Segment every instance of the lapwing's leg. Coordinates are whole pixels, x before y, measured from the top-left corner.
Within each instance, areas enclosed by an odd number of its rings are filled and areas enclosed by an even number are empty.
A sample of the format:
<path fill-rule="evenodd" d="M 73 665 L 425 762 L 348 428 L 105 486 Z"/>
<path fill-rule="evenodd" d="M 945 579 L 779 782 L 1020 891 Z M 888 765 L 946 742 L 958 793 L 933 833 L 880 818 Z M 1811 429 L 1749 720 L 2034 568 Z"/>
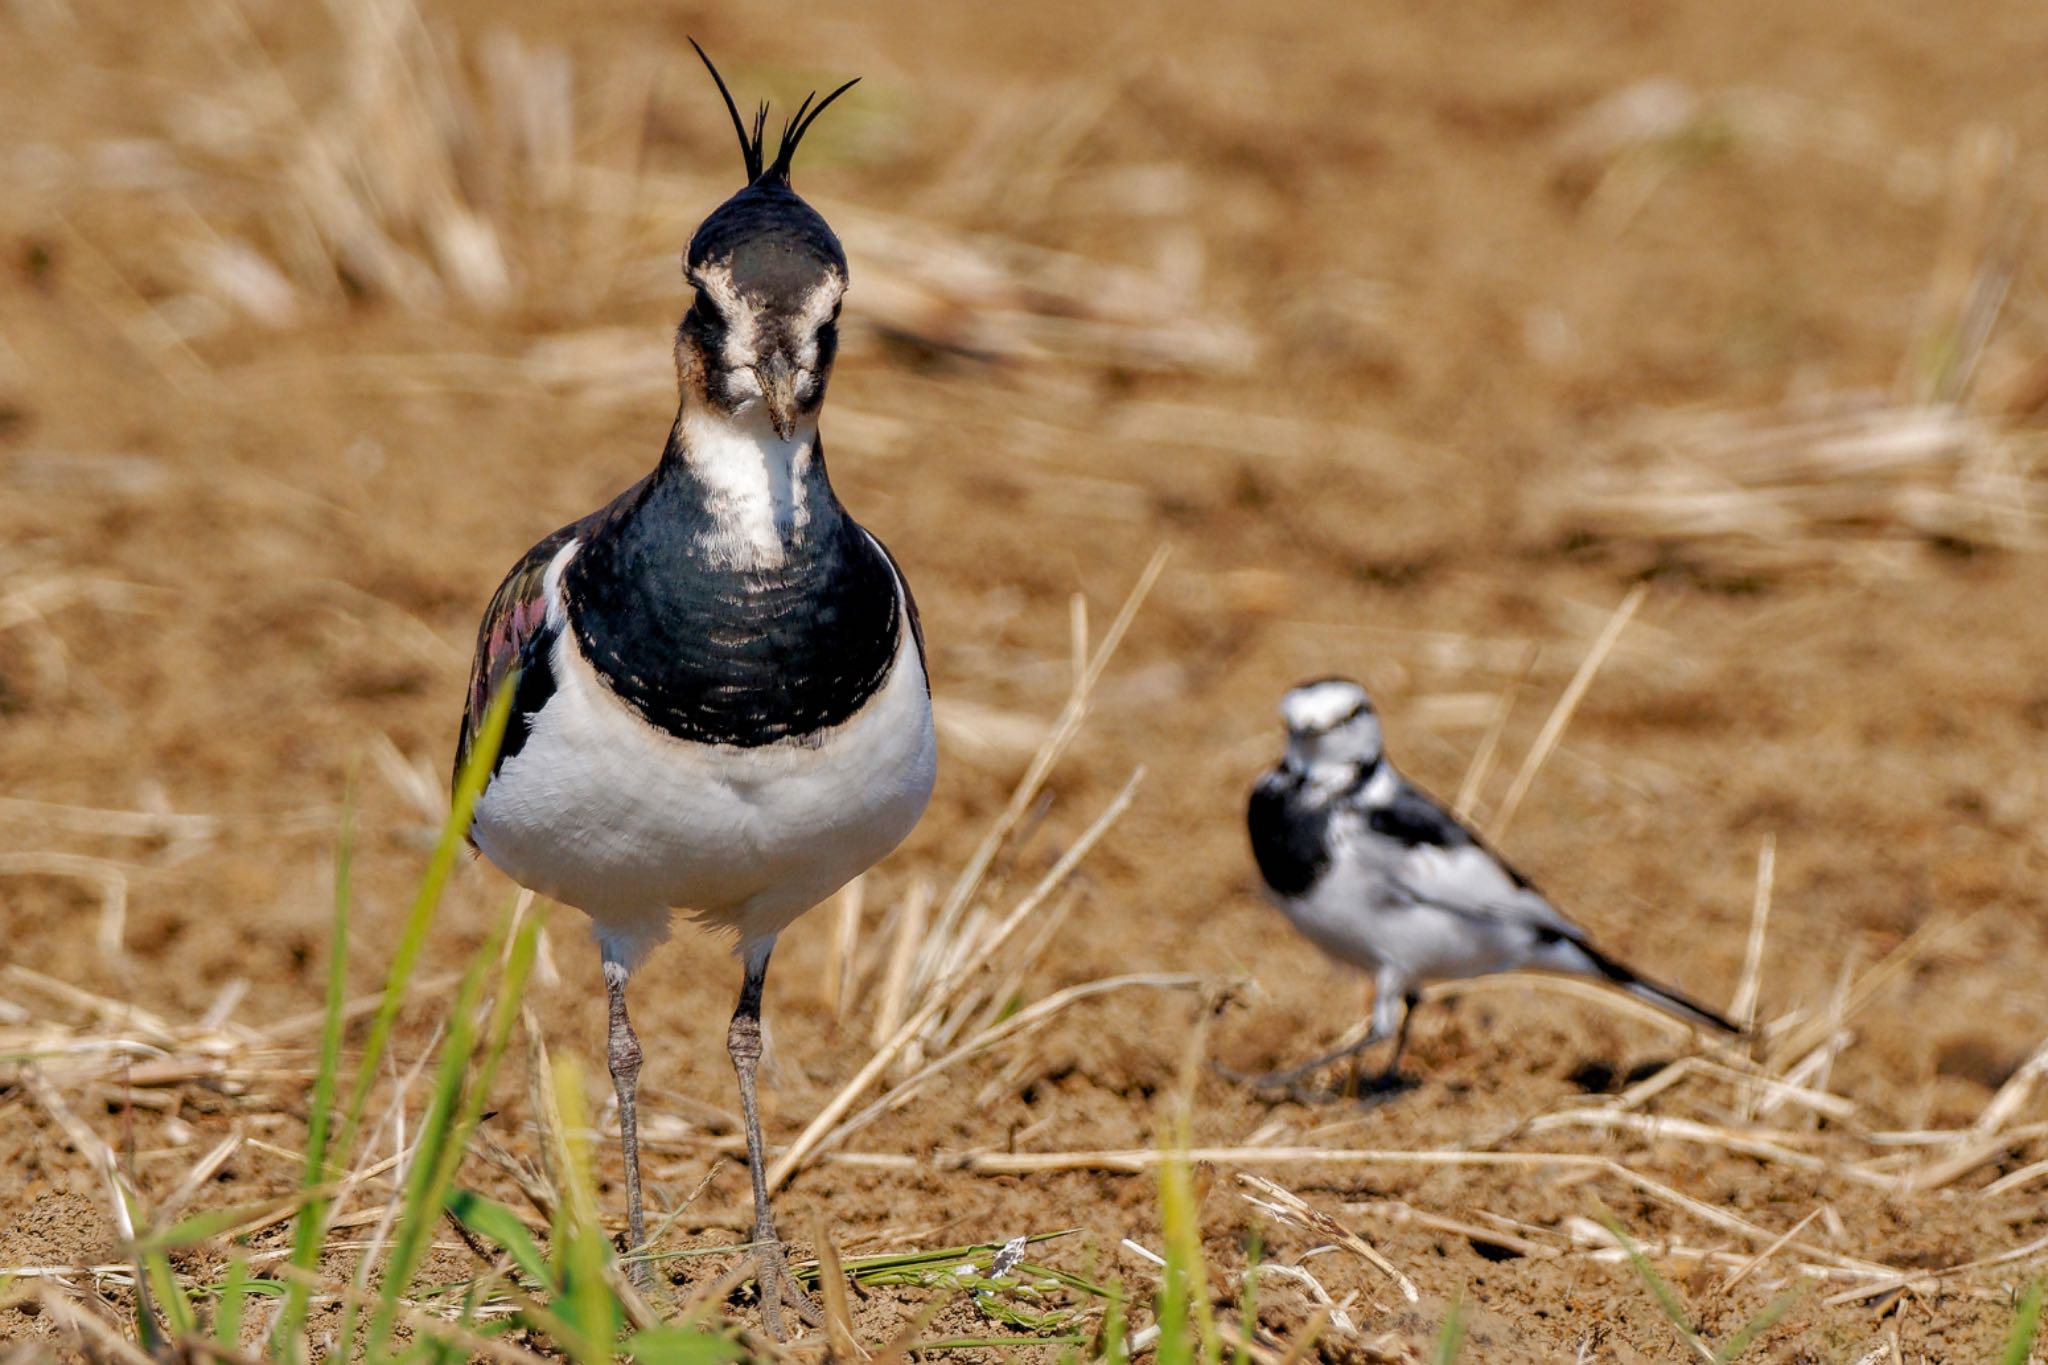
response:
<path fill-rule="evenodd" d="M 760 1010 L 767 966 L 773 940 L 745 949 L 745 974 L 740 998 L 729 1028 L 728 1049 L 736 1073 L 743 1110 L 755 1212 L 753 1238 L 757 1248 L 757 1276 L 764 1322 L 773 1338 L 784 1339 L 780 1307 L 786 1302 L 811 1326 L 823 1325 L 817 1308 L 790 1282 L 782 1243 L 774 1226 L 766 1178 L 766 1165 L 758 1111 L 756 1076 L 762 1050 Z"/>
<path fill-rule="evenodd" d="M 628 1256 L 644 1252 L 645 1236 L 637 1134 L 637 1081 L 643 1053 L 627 1012 L 626 991 L 629 971 L 624 963 L 613 960 L 608 952 L 603 966 L 609 1005 L 608 1063 L 616 1091 L 624 1157 L 628 1212 Z M 645 1260 L 632 1262 L 629 1273 L 634 1284 L 643 1290 L 652 1286 L 651 1266 Z"/>

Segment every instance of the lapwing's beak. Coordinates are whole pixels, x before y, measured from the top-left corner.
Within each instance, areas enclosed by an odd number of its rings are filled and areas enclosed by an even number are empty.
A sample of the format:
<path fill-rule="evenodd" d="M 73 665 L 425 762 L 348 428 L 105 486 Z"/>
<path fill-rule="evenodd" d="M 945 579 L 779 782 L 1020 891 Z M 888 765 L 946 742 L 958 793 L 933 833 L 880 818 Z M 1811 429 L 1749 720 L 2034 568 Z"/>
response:
<path fill-rule="evenodd" d="M 779 437 L 787 441 L 794 434 L 797 414 L 796 373 L 787 356 L 778 349 L 754 369 L 771 422 Z"/>

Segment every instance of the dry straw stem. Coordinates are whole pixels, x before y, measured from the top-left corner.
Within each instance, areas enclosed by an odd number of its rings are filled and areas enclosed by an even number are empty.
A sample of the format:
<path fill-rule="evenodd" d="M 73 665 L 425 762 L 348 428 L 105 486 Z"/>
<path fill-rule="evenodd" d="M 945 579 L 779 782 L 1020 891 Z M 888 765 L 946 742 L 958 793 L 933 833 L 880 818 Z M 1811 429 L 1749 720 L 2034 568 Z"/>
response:
<path fill-rule="evenodd" d="M 1712 1297 L 1724 1296 L 1771 1257 L 1791 1243 L 1800 1233 L 1823 1213 L 1825 1206 L 1817 1206 L 1767 1246 L 1760 1250 L 1746 1262 L 1732 1271 L 1712 1291 Z"/>
<path fill-rule="evenodd" d="M 1357 1322 L 1346 1311 L 1356 1294 L 1348 1294 L 1342 1303 L 1334 1299 L 1320 1280 L 1305 1267 L 1272 1261 L 1264 1261 L 1248 1268 L 1241 1282 L 1255 1283 L 1268 1278 L 1277 1278 L 1297 1283 L 1304 1289 L 1310 1301 L 1330 1314 L 1330 1324 L 1346 1335 L 1358 1332 Z M 1126 1240 L 1125 1246 L 1141 1251 L 1150 1260 L 1156 1260 L 1151 1252 L 1138 1247 L 1136 1243 Z"/>
<path fill-rule="evenodd" d="M 1614 611 L 1550 713 L 1489 825 L 1489 833 L 1496 839 L 1502 838 L 1541 768 L 1562 737 L 1587 689 L 1647 594 L 1648 584 L 1635 585 Z"/>
<path fill-rule="evenodd" d="M 158 1365 L 155 1360 L 91 1312 L 81 1309 L 52 1286 L 43 1285 L 40 1292 L 40 1301 L 53 1318 L 67 1325 L 79 1339 L 92 1341 L 112 1359 L 128 1365 Z"/>
<path fill-rule="evenodd" d="M 935 888 L 929 879 L 920 877 L 913 881 L 895 913 L 895 926 L 872 1029 L 872 1041 L 879 1046 L 895 1033 L 902 1020 L 912 972 L 935 895 Z"/>
<path fill-rule="evenodd" d="M 946 960 L 962 951 L 955 934 L 998 851 L 1035 803 L 1047 779 L 1080 732 L 1090 710 L 1093 689 L 1170 557 L 1170 548 L 1162 545 L 1153 553 L 1092 656 L 1085 651 L 1085 617 L 1076 609 L 1075 679 L 1065 704 L 1015 789 L 1008 804 L 992 824 L 949 890 L 915 963 L 911 981 L 912 993 L 924 991 L 950 964 Z"/>
<path fill-rule="evenodd" d="M 860 927 L 865 900 L 865 876 L 858 876 L 842 888 L 834 900 L 833 932 L 821 973 L 821 994 L 835 1021 L 843 1018 L 846 1005 L 852 995 Z"/>
<path fill-rule="evenodd" d="M 1059 990 L 990 1027 L 902 1081 L 821 1139 L 814 1150 L 827 1152 L 889 1111 L 900 1108 L 933 1080 L 963 1060 L 986 1052 L 998 1045 L 1041 1028 L 1062 1011 L 1087 998 L 1130 988 L 1159 989 L 1206 989 L 1216 984 L 1212 978 L 1191 974 L 1132 974 L 1094 980 Z"/>
<path fill-rule="evenodd" d="M 1653 1115 L 1597 1107 L 1562 1111 L 1538 1117 L 1524 1125 L 1523 1131 L 1534 1133 L 1565 1128 L 1602 1128 L 1637 1133 L 1649 1141 L 1679 1141 L 1718 1148 L 1807 1171 L 1822 1171 L 1832 1168 L 1832 1162 L 1785 1146 L 1781 1140 L 1792 1135 L 1779 1130 L 1731 1129 L 1680 1117 Z M 1897 1184 L 1893 1179 L 1874 1177 L 1851 1166 L 1842 1172 L 1853 1179 L 1889 1188 Z"/>
<path fill-rule="evenodd" d="M 819 1289 L 823 1304 L 829 1357 L 843 1361 L 865 1361 L 870 1355 L 859 1343 L 852 1319 L 847 1289 L 848 1282 L 843 1270 L 838 1250 L 831 1238 L 824 1220 L 821 1216 L 814 1221 L 813 1239 L 818 1259 Z"/>
<path fill-rule="evenodd" d="M 2044 1040 L 2021 1066 L 2004 1082 L 1980 1115 L 1972 1131 L 1976 1136 L 1988 1136 L 2002 1130 L 2026 1105 L 2042 1078 L 2048 1075 L 2048 1040 Z"/>
<path fill-rule="evenodd" d="M 1875 996 L 1939 944 L 1976 921 L 1975 913 L 1962 918 L 1938 917 L 1925 922 L 1844 992 L 1839 1009 L 1810 1019 L 1794 1027 L 1773 1042 L 1768 1059 L 1768 1068 L 1791 1080 L 1800 1063 L 1814 1049 L 1821 1048 L 1842 1031 L 1842 1025 L 1865 1009 Z"/>
<path fill-rule="evenodd" d="M 1705 1058 L 1686 1059 L 1699 1074 L 1734 1083 L 1774 1102 L 1794 1104 L 1841 1123 L 1853 1121 L 1859 1111 L 1854 1101 L 1827 1091 L 1799 1085 L 1756 1071 L 1726 1066 Z"/>
<path fill-rule="evenodd" d="M 1704 1050 L 1738 1065 L 1746 1060 L 1738 1050 L 1722 1039 L 1701 1033 L 1696 1027 L 1634 997 L 1617 992 L 1610 987 L 1574 978 L 1526 974 L 1433 983 L 1421 992 L 1426 1003 L 1474 994 L 1502 993 L 1525 994 L 1531 991 L 1569 996 L 1584 1003 L 1617 1014 L 1629 1016 L 1673 1036 L 1690 1038 Z"/>
<path fill-rule="evenodd" d="M 1752 912 L 1743 965 L 1737 988 L 1729 1007 L 1729 1016 L 1747 1031 L 1753 1028 L 1760 994 L 1763 958 L 1772 904 L 1776 841 L 1774 833 L 1766 833 L 1759 847 Z"/>
<path fill-rule="evenodd" d="M 215 837 L 221 826 L 221 820 L 213 815 L 89 808 L 14 797 L 0 797 L 0 819 L 41 824 L 74 833 L 136 839 L 162 839 L 174 842 L 195 842 Z"/>
<path fill-rule="evenodd" d="M 2002 427 L 1953 405 L 1898 406 L 1864 395 L 1837 395 L 1822 403 L 1764 413 L 1668 414 L 1644 420 L 1616 456 L 1594 468 L 1573 495 L 1571 526 L 1660 558 L 1675 544 L 1689 563 L 1732 576 L 1799 571 L 1836 574 L 1847 568 L 1894 577 L 1912 565 L 1900 552 L 1927 538 L 2017 550 L 2040 548 L 2048 507 L 2042 489 L 2044 440 L 2037 434 Z"/>
<path fill-rule="evenodd" d="M 323 1023 L 325 1011 L 309 1011 L 283 1019 L 260 1030 L 256 1036 L 266 1043 L 273 1043 L 296 1034 L 317 1030 Z M 452 972 L 417 978 L 406 985 L 405 998 L 409 999 L 422 995 L 440 996 L 460 981 L 460 974 Z M 340 1013 L 343 1021 L 348 1022 L 376 1011 L 384 1001 L 384 991 L 378 990 L 345 1002 Z"/>
<path fill-rule="evenodd" d="M 916 1038 L 925 1025 L 939 1014 L 1060 886 L 1131 803 L 1143 775 L 1143 768 L 1136 770 L 1107 807 L 993 932 L 982 939 L 963 963 L 929 991 L 925 1002 L 896 1032 L 822 1110 L 774 1164 L 766 1176 L 769 1190 L 778 1189 L 798 1169 L 865 1090 Z"/>
<path fill-rule="evenodd" d="M 2010 129 L 1996 125 L 1974 124 L 1959 131 L 1952 145 L 1948 164 L 1943 234 L 1894 388 L 1899 400 L 1912 405 L 1956 401 L 1968 392 L 1984 347 L 2008 294 L 2019 252 L 2021 219 L 2014 175 L 2018 149 Z"/>
<path fill-rule="evenodd" d="M 1893 1178 L 1901 1193 L 1919 1193 L 1944 1187 L 1987 1164 L 1997 1160 L 2032 1136 L 2037 1136 L 2042 1125 L 2032 1125 L 2033 1132 L 2023 1128 L 2009 1132 L 1966 1130 L 1959 1134 L 1947 1152 L 1933 1156 L 1901 1178 Z"/>
<path fill-rule="evenodd" d="M 1497 759 L 1501 740 L 1515 703 L 1535 666 L 1540 651 L 1531 645 L 1525 650 L 1522 662 L 1513 680 L 1499 694 L 1480 743 L 1469 765 L 1453 802 L 1453 810 L 1459 819 L 1469 821 Z"/>
<path fill-rule="evenodd" d="M 1503 1247 L 1530 1258 L 1552 1258 L 1562 1254 L 1562 1249 L 1499 1226 L 1487 1226 L 1421 1210 L 1401 1200 L 1383 1200 L 1361 1203 L 1346 1203 L 1345 1210 L 1400 1226 L 1417 1226 Z M 1511 1220 L 1488 1214 L 1499 1224 L 1510 1224 Z"/>
<path fill-rule="evenodd" d="M 2048 1175 L 2048 1158 L 2021 1167 L 1985 1186 L 1979 1193 L 1986 1196 L 1999 1196 L 2030 1185 Z"/>
<path fill-rule="evenodd" d="M 398 1302 L 400 1315 L 420 1335 L 458 1345 L 485 1359 L 505 1362 L 509 1365 L 553 1365 L 553 1359 L 530 1352 L 501 1337 L 485 1336 L 431 1311 L 412 1300 L 401 1298 Z M 285 1263 L 275 1268 L 279 1278 L 303 1283 L 316 1292 L 312 1301 L 344 1304 L 374 1312 L 380 1305 L 379 1297 L 362 1287 L 331 1281 L 315 1273 Z"/>
<path fill-rule="evenodd" d="M 1356 1166 L 1479 1167 L 1582 1170 L 1617 1178 L 1642 1193 L 1761 1246 L 1770 1244 L 1779 1236 L 1725 1209 L 1689 1195 L 1609 1157 L 1586 1153 L 1454 1151 L 1241 1146 L 1192 1148 L 1180 1155 L 1150 1148 L 1085 1150 L 1043 1153 L 974 1152 L 953 1158 L 888 1155 L 842 1156 L 845 1164 L 911 1169 L 955 1169 L 981 1175 L 1031 1175 L 1082 1169 L 1136 1175 L 1155 1168 L 1170 1156 L 1183 1155 L 1190 1162 L 1239 1167 Z M 1833 1273 L 1855 1278 L 1891 1278 L 1901 1274 L 1893 1267 L 1852 1257 L 1800 1242 L 1790 1245 Z"/>
<path fill-rule="evenodd" d="M 55 852 L 0 853 L 0 876 L 43 876 L 66 877 L 95 884 L 101 892 L 101 911 L 96 936 L 96 945 L 104 958 L 119 959 L 125 954 L 124 941 L 130 876 L 144 872 L 142 868 L 84 855 Z"/>
<path fill-rule="evenodd" d="M 1901 1289 L 1919 1293 L 1933 1293 L 1941 1281 L 1967 1272 L 2048 1257 L 2048 1235 L 1995 1255 L 1932 1270 L 1896 1272 L 1885 1278 L 1836 1294 L 1821 1302 L 1830 1307 L 1860 1301 Z"/>
<path fill-rule="evenodd" d="M 1420 1302 L 1420 1294 L 1412 1280 L 1362 1237 L 1293 1192 L 1268 1179 L 1246 1172 L 1238 1172 L 1239 1183 L 1265 1197 L 1241 1194 L 1247 1202 L 1270 1213 L 1285 1222 L 1331 1240 L 1358 1256 L 1393 1281 L 1403 1298 L 1411 1305 Z"/>

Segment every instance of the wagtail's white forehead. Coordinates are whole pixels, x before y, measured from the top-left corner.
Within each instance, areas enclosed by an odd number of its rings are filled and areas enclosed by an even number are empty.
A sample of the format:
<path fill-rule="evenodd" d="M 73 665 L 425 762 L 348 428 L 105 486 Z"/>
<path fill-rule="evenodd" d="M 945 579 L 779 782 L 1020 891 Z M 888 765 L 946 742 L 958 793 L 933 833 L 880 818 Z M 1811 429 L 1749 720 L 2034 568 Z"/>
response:
<path fill-rule="evenodd" d="M 1298 734 L 1322 734 L 1339 727 L 1358 715 L 1372 713 L 1372 704 L 1365 690 L 1358 684 L 1348 679 L 1330 678 L 1301 685 L 1290 691 L 1281 702 L 1281 716 L 1289 731 Z"/>

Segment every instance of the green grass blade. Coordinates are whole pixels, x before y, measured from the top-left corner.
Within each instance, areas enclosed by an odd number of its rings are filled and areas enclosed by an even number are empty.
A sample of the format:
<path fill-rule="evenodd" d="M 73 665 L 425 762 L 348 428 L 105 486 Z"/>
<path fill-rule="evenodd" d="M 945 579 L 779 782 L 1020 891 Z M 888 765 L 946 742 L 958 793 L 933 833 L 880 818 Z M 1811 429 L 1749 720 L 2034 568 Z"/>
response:
<path fill-rule="evenodd" d="M 417 891 L 386 979 L 384 993 L 370 1027 L 362 1060 L 333 1149 L 336 1159 L 346 1161 L 406 989 L 421 954 L 439 902 L 466 839 L 476 803 L 488 779 L 503 736 L 517 682 L 517 672 L 507 675 L 487 711 L 482 729 L 457 782 L 451 808 Z"/>
<path fill-rule="evenodd" d="M 464 1086 L 476 1048 L 476 1014 L 482 998 L 486 974 L 498 954 L 502 925 L 473 959 L 464 976 L 447 1025 L 434 1084 L 407 1176 L 390 1255 L 386 1263 L 365 1354 L 372 1360 L 380 1357 L 396 1322 L 400 1297 L 409 1285 L 446 1201 L 436 1186 L 444 1169 L 460 1159 L 452 1141 Z"/>
<path fill-rule="evenodd" d="M 167 1253 L 161 1249 L 144 1249 L 138 1246 L 131 1250 L 140 1271 L 135 1299 L 135 1312 L 139 1338 L 147 1343 L 159 1338 L 159 1327 L 168 1331 L 173 1341 L 195 1333 L 197 1317 L 192 1301 L 173 1271 Z M 144 1218 L 138 1199 L 116 1170 L 107 1172 L 114 1195 L 125 1205 L 131 1226 L 142 1226 Z M 162 1324 L 157 1323 L 153 1309 L 160 1309 L 164 1316 Z"/>
<path fill-rule="evenodd" d="M 396 1296 L 409 1288 L 442 1210 L 446 1208 L 458 1169 L 481 1118 L 512 1031 L 517 1022 L 527 980 L 536 957 L 544 916 L 535 912 L 520 925 L 501 973 L 479 1064 L 473 1076 L 468 1075 L 475 1049 L 474 1028 L 475 1000 L 467 982 L 444 1046 L 441 1075 L 430 1115 L 445 1118 L 459 1096 L 460 1106 L 451 1122 L 442 1122 L 421 1145 L 397 1246 L 386 1274 L 385 1291 L 395 1309 Z M 477 978 L 497 958 L 513 912 L 508 911 L 506 923 L 492 936 L 471 968 Z"/>
<path fill-rule="evenodd" d="M 2037 1280 L 2027 1288 L 2018 1304 L 2012 1330 L 2001 1356 L 2002 1365 L 2027 1365 L 2031 1359 L 2033 1346 L 2039 1332 L 2043 1307 L 2043 1281 Z"/>
<path fill-rule="evenodd" d="M 1688 1344 L 1700 1344 L 1681 1300 L 1656 1271 L 1637 1244 L 1612 1213 L 1602 1209 L 1600 1220 L 1618 1240 L 1637 1275 L 1644 1283 L 1659 1308 L 1671 1322 Z"/>
<path fill-rule="evenodd" d="M 307 1154 L 301 1187 L 308 1191 L 324 1189 L 333 1181 L 328 1164 L 328 1143 L 339 1082 L 352 896 L 352 868 L 354 837 L 353 778 L 344 799 L 336 848 L 334 901 L 322 1035 L 308 1121 Z M 272 1336 L 273 1348 L 286 1360 L 302 1359 L 303 1333 L 310 1300 L 309 1281 L 301 1276 L 292 1279 Z M 290 1265 L 310 1273 L 317 1263 L 324 1243 L 330 1200 L 317 1197 L 309 1201 L 294 1222 Z"/>
<path fill-rule="evenodd" d="M 1188 1365 L 1198 1355 L 1208 1365 L 1221 1365 L 1221 1343 L 1209 1301 L 1199 1227 L 1199 1202 L 1195 1194 L 1192 1168 L 1186 1156 L 1190 1143 L 1190 1119 L 1184 1106 L 1177 1116 L 1159 1173 L 1161 1214 L 1165 1261 L 1159 1318 L 1161 1335 L 1156 1349 L 1161 1365 Z"/>
<path fill-rule="evenodd" d="M 1461 1351 L 1466 1331 L 1465 1312 L 1462 1300 L 1454 1298 L 1447 1311 L 1436 1342 L 1432 1356 L 1433 1365 L 1453 1365 Z"/>
<path fill-rule="evenodd" d="M 577 1341 L 560 1343 L 576 1359 L 587 1365 L 608 1365 L 614 1353 L 613 1345 L 622 1313 L 603 1272 L 611 1247 L 599 1221 L 588 1150 L 589 1126 L 581 1069 L 573 1058 L 564 1056 L 555 1060 L 552 1082 L 561 1123 L 565 1163 L 557 1245 L 566 1292 L 559 1308 L 573 1320 Z"/>
<path fill-rule="evenodd" d="M 1107 1365 L 1130 1365 L 1127 1344 L 1125 1299 L 1119 1291 L 1108 1298 L 1101 1329 L 1100 1359 Z"/>
<path fill-rule="evenodd" d="M 458 1189 L 449 1192 L 447 1208 L 466 1228 L 490 1241 L 513 1258 L 514 1264 L 537 1287 L 550 1294 L 558 1292 L 544 1254 L 522 1221 L 506 1206 L 466 1190 Z"/>
<path fill-rule="evenodd" d="M 683 1328 L 663 1327 L 643 1330 L 630 1336 L 619 1347 L 641 1365 L 722 1365 L 747 1358 L 745 1348 L 731 1338 Z"/>
<path fill-rule="evenodd" d="M 1805 1293 L 1805 1285 L 1794 1285 L 1777 1296 L 1754 1318 L 1731 1336 L 1713 1356 L 1715 1365 L 1728 1365 L 1739 1358 L 1762 1334 L 1770 1329 Z"/>
<path fill-rule="evenodd" d="M 1233 1365 L 1251 1365 L 1250 1346 L 1258 1325 L 1257 1306 L 1257 1273 L 1262 1253 L 1262 1243 L 1258 1230 L 1254 1227 L 1247 1250 L 1247 1265 L 1243 1276 L 1239 1314 L 1239 1340 L 1232 1357 Z"/>
<path fill-rule="evenodd" d="M 238 1350 L 250 1276 L 247 1259 L 238 1255 L 230 1261 L 219 1295 L 219 1302 L 214 1314 L 213 1335 L 217 1343 L 230 1350 Z"/>
<path fill-rule="evenodd" d="M 167 1252 L 146 1253 L 142 1258 L 152 1294 L 164 1313 L 166 1325 L 174 1341 L 196 1332 L 196 1315 L 192 1304 L 171 1266 Z"/>
<path fill-rule="evenodd" d="M 440 901 L 466 837 L 476 803 L 488 778 L 502 740 L 517 682 L 516 670 L 502 683 L 487 710 L 479 736 L 456 783 L 452 805 L 402 930 L 347 1101 L 337 1123 L 330 1117 L 315 1164 L 309 1142 L 309 1178 L 324 1183 L 330 1170 L 346 1167 L 396 1019 Z M 345 980 L 348 895 L 347 859 L 338 860 L 336 950 L 330 968 L 328 1015 L 323 1033 L 322 1074 L 338 1090 L 341 981 Z M 296 1277 L 292 1282 L 297 1292 L 280 1315 L 273 1343 L 279 1355 L 289 1361 L 300 1359 L 309 1277 Z M 294 1267 L 310 1271 L 324 1245 L 328 1208 L 324 1201 L 302 1213 L 294 1230 Z M 354 1308 L 344 1317 L 343 1350 L 352 1347 Z M 332 1115 L 332 1091 L 327 1105 L 315 1107 Z M 299 1267 L 300 1256 L 311 1258 Z"/>

